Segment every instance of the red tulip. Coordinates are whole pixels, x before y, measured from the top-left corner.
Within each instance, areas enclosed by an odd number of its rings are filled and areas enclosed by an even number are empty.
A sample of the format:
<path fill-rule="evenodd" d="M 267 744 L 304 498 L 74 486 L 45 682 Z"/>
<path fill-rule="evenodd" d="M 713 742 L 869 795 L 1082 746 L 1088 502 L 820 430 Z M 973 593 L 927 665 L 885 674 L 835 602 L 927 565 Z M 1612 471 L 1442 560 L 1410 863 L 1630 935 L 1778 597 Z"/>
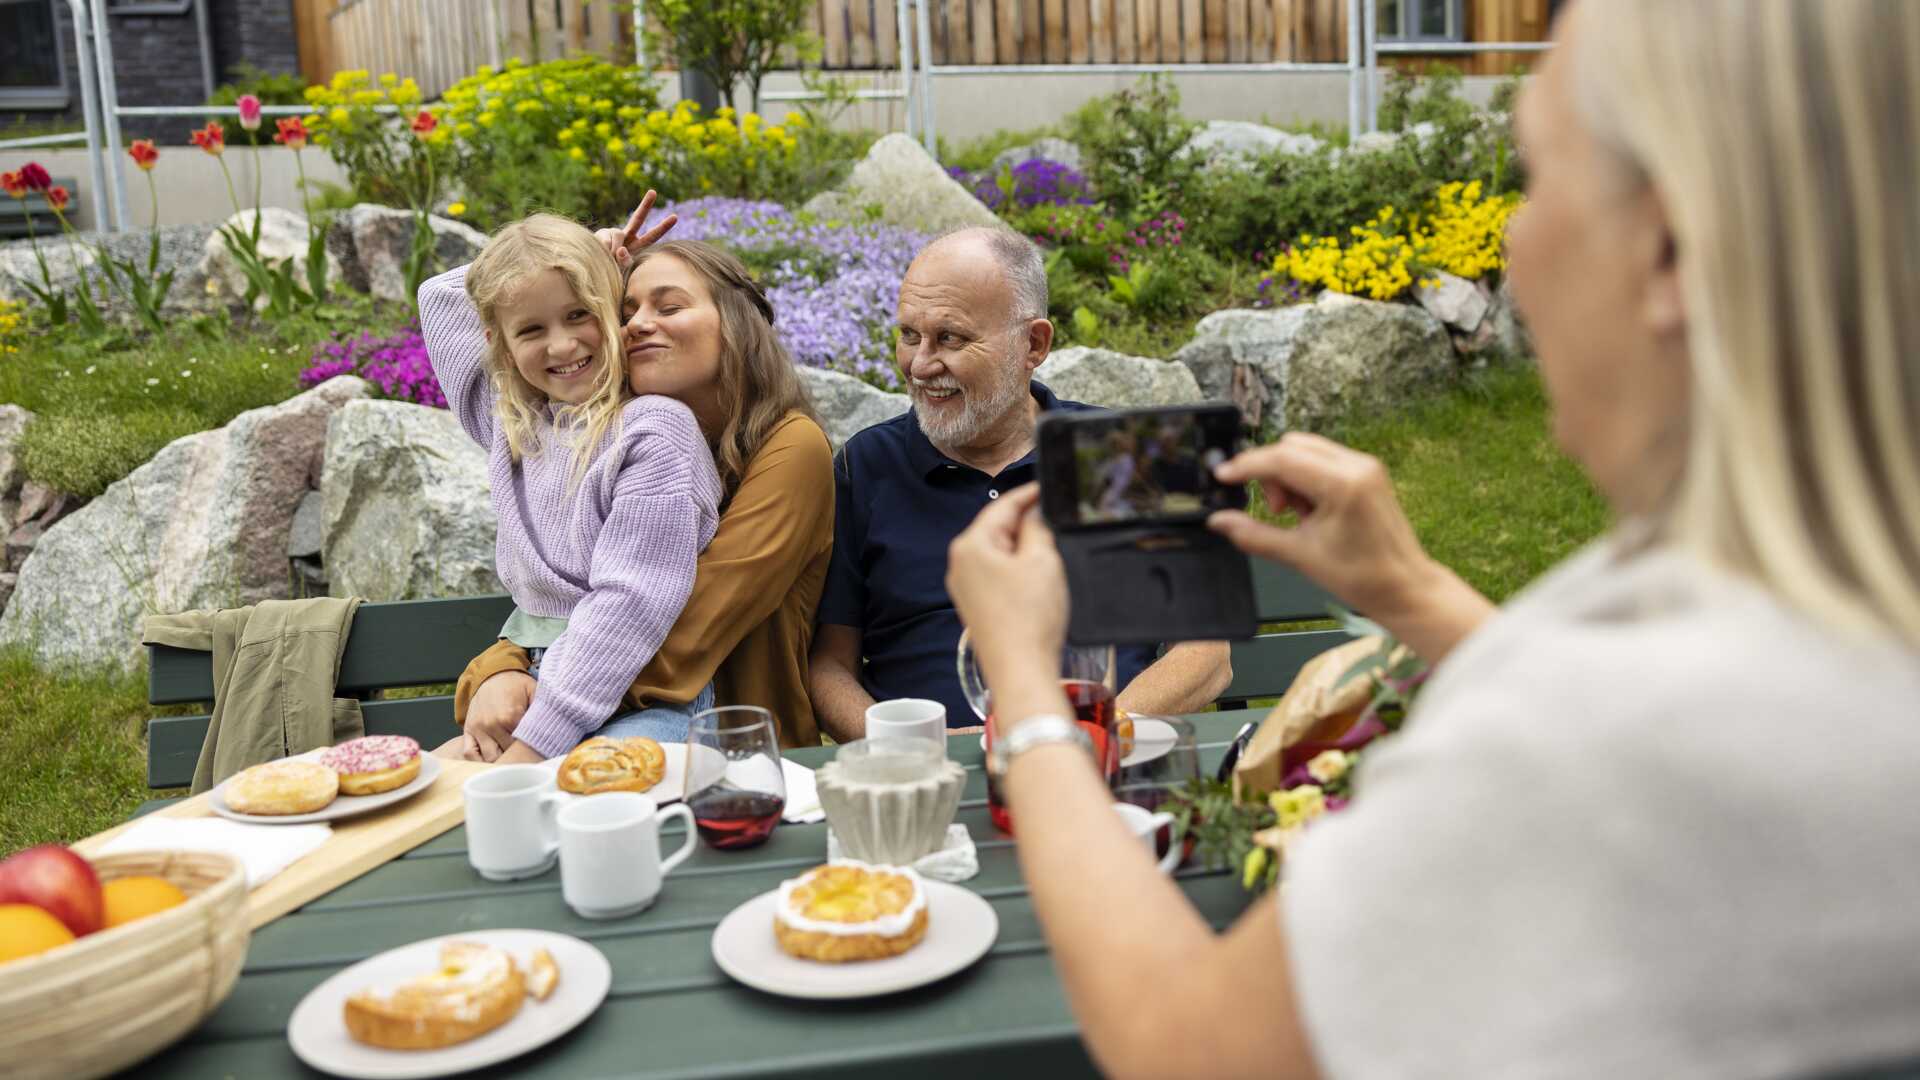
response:
<path fill-rule="evenodd" d="M 208 154 L 218 156 L 223 153 L 225 144 L 223 127 L 216 121 L 209 121 L 206 126 L 191 133 L 192 142 Z"/>
<path fill-rule="evenodd" d="M 157 160 L 158 152 L 153 141 L 146 139 L 133 140 L 128 149 L 128 153 L 141 170 L 152 170 Z"/>
<path fill-rule="evenodd" d="M 259 98 L 252 94 L 244 94 L 237 99 L 237 107 L 239 122 L 242 128 L 250 132 L 258 130 L 262 121 L 262 104 Z"/>
<path fill-rule="evenodd" d="M 276 120 L 277 133 L 274 137 L 274 141 L 279 142 L 296 151 L 303 149 L 306 145 L 309 138 L 309 133 L 300 117 L 284 117 Z"/>
<path fill-rule="evenodd" d="M 438 127 L 438 120 L 429 111 L 422 109 L 411 122 L 411 129 L 417 137 L 424 138 L 432 133 Z"/>
<path fill-rule="evenodd" d="M 15 171 L 0 173 L 0 189 L 4 189 L 6 194 L 17 199 L 24 199 L 28 189 L 20 172 Z"/>
<path fill-rule="evenodd" d="M 26 188 L 30 191 L 45 192 L 51 184 L 51 178 L 46 169 L 37 163 L 30 162 L 20 169 L 20 176 Z"/>
<path fill-rule="evenodd" d="M 70 200 L 70 194 L 67 187 L 56 185 L 49 189 L 46 196 L 49 204 L 53 210 L 57 212 L 62 211 L 66 208 Z"/>

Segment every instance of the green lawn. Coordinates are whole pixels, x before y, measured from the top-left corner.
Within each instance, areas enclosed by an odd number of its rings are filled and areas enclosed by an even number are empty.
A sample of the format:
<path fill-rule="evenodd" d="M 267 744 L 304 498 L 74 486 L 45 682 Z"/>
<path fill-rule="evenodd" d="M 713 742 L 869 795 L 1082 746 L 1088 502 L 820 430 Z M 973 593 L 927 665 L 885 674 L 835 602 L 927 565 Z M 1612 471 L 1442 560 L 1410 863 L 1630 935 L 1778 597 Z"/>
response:
<path fill-rule="evenodd" d="M 1416 527 L 1431 552 L 1495 598 L 1505 598 L 1606 527 L 1605 507 L 1574 467 L 1555 450 L 1547 431 L 1547 407 L 1531 367 L 1484 371 L 1453 390 L 1395 413 L 1353 421 L 1335 433 L 1345 441 L 1379 455 L 1389 467 Z M 0 696 L 12 709 L 0 730 L 0 853 L 38 842 L 75 840 L 121 820 L 153 793 L 144 788 L 143 729 L 148 710 L 143 677 L 62 679 L 39 672 L 17 655 L 0 654 Z"/>

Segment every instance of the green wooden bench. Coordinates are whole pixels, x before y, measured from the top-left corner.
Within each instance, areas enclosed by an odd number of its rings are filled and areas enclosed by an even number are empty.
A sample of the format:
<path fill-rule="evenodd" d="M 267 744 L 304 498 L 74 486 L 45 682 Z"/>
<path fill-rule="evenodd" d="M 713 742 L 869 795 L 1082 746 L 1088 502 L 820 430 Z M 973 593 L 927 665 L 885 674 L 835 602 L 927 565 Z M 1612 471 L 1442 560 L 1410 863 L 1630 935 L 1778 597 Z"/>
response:
<path fill-rule="evenodd" d="M 340 696 L 359 696 L 369 734 L 407 734 L 429 748 L 453 735 L 451 696 L 440 695 L 392 700 L 369 700 L 376 691 L 454 682 L 470 659 L 490 645 L 513 607 L 510 597 L 500 595 L 471 598 L 365 603 L 357 610 L 336 688 Z M 1233 645 L 1234 679 L 1219 701 L 1222 709 L 1242 708 L 1248 701 L 1279 696 L 1307 659 L 1348 639 L 1338 629 L 1265 634 Z M 204 714 L 153 718 L 148 727 L 148 784 L 154 788 L 189 786 L 210 719 Z M 149 703 L 156 705 L 211 702 L 213 695 L 211 653 L 156 645 L 150 649 Z M 1294 572 L 1256 559 L 1254 573 L 1258 614 L 1263 623 L 1320 619 L 1326 617 L 1328 596 Z"/>
<path fill-rule="evenodd" d="M 454 682 L 470 660 L 491 644 L 514 606 L 507 595 L 470 598 L 364 603 L 356 612 L 337 682 L 337 695 L 360 697 L 368 733 L 410 735 L 426 747 L 436 746 L 454 734 L 451 697 L 446 694 L 394 700 L 369 700 L 375 691 Z M 154 788 L 188 786 L 208 728 L 209 715 L 152 718 L 148 730 L 148 783 Z M 153 705 L 212 702 L 212 653 L 159 646 L 150 647 L 149 701 Z"/>

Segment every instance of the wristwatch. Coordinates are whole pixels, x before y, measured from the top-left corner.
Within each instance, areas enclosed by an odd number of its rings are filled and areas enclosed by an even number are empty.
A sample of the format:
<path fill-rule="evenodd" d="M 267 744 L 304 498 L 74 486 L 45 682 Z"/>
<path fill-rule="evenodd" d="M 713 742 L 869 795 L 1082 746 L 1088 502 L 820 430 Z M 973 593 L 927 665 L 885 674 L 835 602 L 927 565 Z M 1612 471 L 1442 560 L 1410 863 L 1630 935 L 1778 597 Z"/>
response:
<path fill-rule="evenodd" d="M 1092 741 L 1084 729 L 1072 719 L 1056 714 L 1041 714 L 1026 719 L 1005 736 L 994 740 L 986 765 L 989 774 L 995 777 L 1004 776 L 1014 757 L 1038 746 L 1054 743 L 1075 743 L 1092 756 Z"/>

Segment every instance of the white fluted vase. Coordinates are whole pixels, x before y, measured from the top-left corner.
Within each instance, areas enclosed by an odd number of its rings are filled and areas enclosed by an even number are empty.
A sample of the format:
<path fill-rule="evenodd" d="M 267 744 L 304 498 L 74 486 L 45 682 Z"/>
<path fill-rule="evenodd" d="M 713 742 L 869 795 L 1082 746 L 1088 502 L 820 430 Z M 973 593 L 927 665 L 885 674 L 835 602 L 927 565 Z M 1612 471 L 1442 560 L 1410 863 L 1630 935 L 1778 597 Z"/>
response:
<path fill-rule="evenodd" d="M 965 784 L 965 768 L 946 759 L 943 748 L 922 739 L 869 739 L 841 745 L 834 760 L 818 768 L 815 778 L 821 805 L 844 855 L 870 863 L 906 866 L 943 846 Z"/>

